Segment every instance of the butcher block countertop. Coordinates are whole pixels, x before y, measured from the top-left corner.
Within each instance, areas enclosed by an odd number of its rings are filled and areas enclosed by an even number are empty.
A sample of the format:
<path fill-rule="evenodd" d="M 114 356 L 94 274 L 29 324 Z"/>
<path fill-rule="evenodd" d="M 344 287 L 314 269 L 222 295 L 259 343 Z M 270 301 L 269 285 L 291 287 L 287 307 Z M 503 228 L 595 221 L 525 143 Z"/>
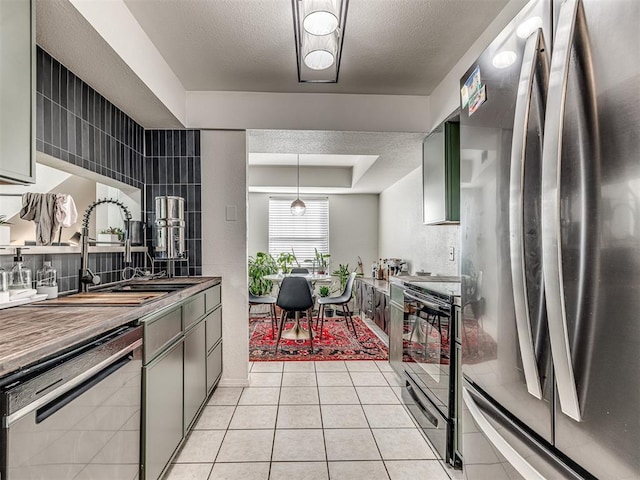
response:
<path fill-rule="evenodd" d="M 151 302 L 138 306 L 46 306 L 47 300 L 31 306 L 14 307 L 0 311 L 0 378 L 6 375 L 51 357 L 71 347 L 82 344 L 95 337 L 180 301 L 199 292 L 221 283 L 221 277 L 181 277 L 169 279 L 148 280 L 143 283 L 184 284 L 188 283 L 193 285 L 167 294 Z"/>

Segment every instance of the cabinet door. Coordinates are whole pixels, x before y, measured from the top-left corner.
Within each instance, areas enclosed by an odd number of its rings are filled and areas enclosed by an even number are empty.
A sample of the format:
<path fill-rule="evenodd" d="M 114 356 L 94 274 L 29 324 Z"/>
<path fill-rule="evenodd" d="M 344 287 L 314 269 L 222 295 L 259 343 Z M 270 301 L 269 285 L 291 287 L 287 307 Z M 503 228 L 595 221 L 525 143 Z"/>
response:
<path fill-rule="evenodd" d="M 21 183 L 33 183 L 35 179 L 35 110 L 34 106 L 35 92 L 35 59 L 36 53 L 35 34 L 35 1 L 31 0 L 10 1 L 2 0 L 0 11 L 0 86 L 0 159 L 0 182 Z"/>
<path fill-rule="evenodd" d="M 198 410 L 204 401 L 206 396 L 206 359 L 207 361 L 206 347 L 205 322 L 203 321 L 186 334 L 184 341 L 184 428 L 186 433 Z"/>
<path fill-rule="evenodd" d="M 145 480 L 154 480 L 158 479 L 183 437 L 183 397 L 182 393 L 183 377 L 183 343 L 180 342 L 143 369 L 144 392 L 143 399 L 143 471 Z"/>
<path fill-rule="evenodd" d="M 206 346 L 207 352 L 210 352 L 214 346 L 222 337 L 222 310 L 223 309 L 219 308 L 214 311 L 210 313 L 206 318 Z"/>
<path fill-rule="evenodd" d="M 207 360 L 207 391 L 211 390 L 220 376 L 222 372 L 222 343 L 219 343 L 213 351 L 208 355 Z"/>
<path fill-rule="evenodd" d="M 459 124 L 454 122 L 445 122 L 437 127 L 430 135 L 425 138 L 423 145 L 423 223 L 428 224 L 455 223 L 459 222 L 460 198 Z"/>

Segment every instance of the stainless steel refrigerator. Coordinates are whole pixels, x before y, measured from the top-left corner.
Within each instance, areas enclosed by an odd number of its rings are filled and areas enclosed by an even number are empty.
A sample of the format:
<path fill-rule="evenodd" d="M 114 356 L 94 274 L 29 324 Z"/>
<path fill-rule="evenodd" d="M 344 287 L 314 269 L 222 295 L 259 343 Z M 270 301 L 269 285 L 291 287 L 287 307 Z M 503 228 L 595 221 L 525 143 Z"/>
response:
<path fill-rule="evenodd" d="M 463 291 L 463 446 L 464 476 L 470 480 L 592 478 L 621 480 L 640 479 L 640 27 L 640 0 L 537 0 L 529 3 L 471 66 L 461 80 L 461 240 Z"/>

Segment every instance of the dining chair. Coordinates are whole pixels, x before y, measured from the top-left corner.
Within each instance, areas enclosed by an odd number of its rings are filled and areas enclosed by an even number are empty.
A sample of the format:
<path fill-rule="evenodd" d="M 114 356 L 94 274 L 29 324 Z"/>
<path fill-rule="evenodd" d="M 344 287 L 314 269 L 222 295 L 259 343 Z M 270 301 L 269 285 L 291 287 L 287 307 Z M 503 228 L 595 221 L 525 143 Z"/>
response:
<path fill-rule="evenodd" d="M 300 314 L 301 311 L 306 312 L 308 322 L 310 342 L 310 349 L 313 353 L 313 320 L 311 311 L 314 303 L 307 281 L 304 277 L 286 277 L 282 281 L 278 295 L 276 305 L 282 309 L 282 313 L 280 317 L 276 345 L 276 354 L 277 352 L 283 329 L 285 323 L 289 312 L 295 312 L 295 328 L 299 328 Z"/>
<path fill-rule="evenodd" d="M 276 323 L 276 313 L 275 308 L 276 302 L 276 298 L 272 296 L 258 296 L 254 294 L 249 289 L 249 317 L 251 312 L 251 307 L 255 305 L 269 305 L 270 313 L 272 328 L 272 335 L 274 335 L 277 326 Z"/>
<path fill-rule="evenodd" d="M 297 267 L 293 267 L 291 270 L 290 274 L 309 274 L 309 270 L 307 268 Z"/>
<path fill-rule="evenodd" d="M 348 278 L 343 292 L 338 296 L 334 296 L 320 297 L 318 300 L 319 309 L 318 316 L 316 323 L 320 322 L 319 339 L 322 339 L 322 329 L 324 321 L 324 313 L 325 305 L 330 305 L 341 306 L 347 327 L 350 319 L 354 334 L 357 339 L 357 334 L 351 312 L 349 308 L 348 303 L 352 296 L 353 287 L 356 275 L 356 272 L 352 272 Z"/>

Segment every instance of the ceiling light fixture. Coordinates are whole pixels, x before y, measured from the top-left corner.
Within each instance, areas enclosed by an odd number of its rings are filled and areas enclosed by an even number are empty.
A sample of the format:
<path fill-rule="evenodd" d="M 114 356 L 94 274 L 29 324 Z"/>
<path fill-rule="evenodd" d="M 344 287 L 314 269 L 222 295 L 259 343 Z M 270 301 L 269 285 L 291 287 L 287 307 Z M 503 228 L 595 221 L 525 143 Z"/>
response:
<path fill-rule="evenodd" d="M 298 81 L 302 83 L 337 83 L 343 42 L 348 0 L 292 0 L 294 20 L 294 31 L 296 46 Z"/>
<path fill-rule="evenodd" d="M 296 216 L 303 216 L 306 210 L 306 206 L 304 202 L 299 198 L 300 182 L 300 166 L 299 153 L 297 156 L 297 198 L 292 202 L 291 207 L 291 213 Z"/>

